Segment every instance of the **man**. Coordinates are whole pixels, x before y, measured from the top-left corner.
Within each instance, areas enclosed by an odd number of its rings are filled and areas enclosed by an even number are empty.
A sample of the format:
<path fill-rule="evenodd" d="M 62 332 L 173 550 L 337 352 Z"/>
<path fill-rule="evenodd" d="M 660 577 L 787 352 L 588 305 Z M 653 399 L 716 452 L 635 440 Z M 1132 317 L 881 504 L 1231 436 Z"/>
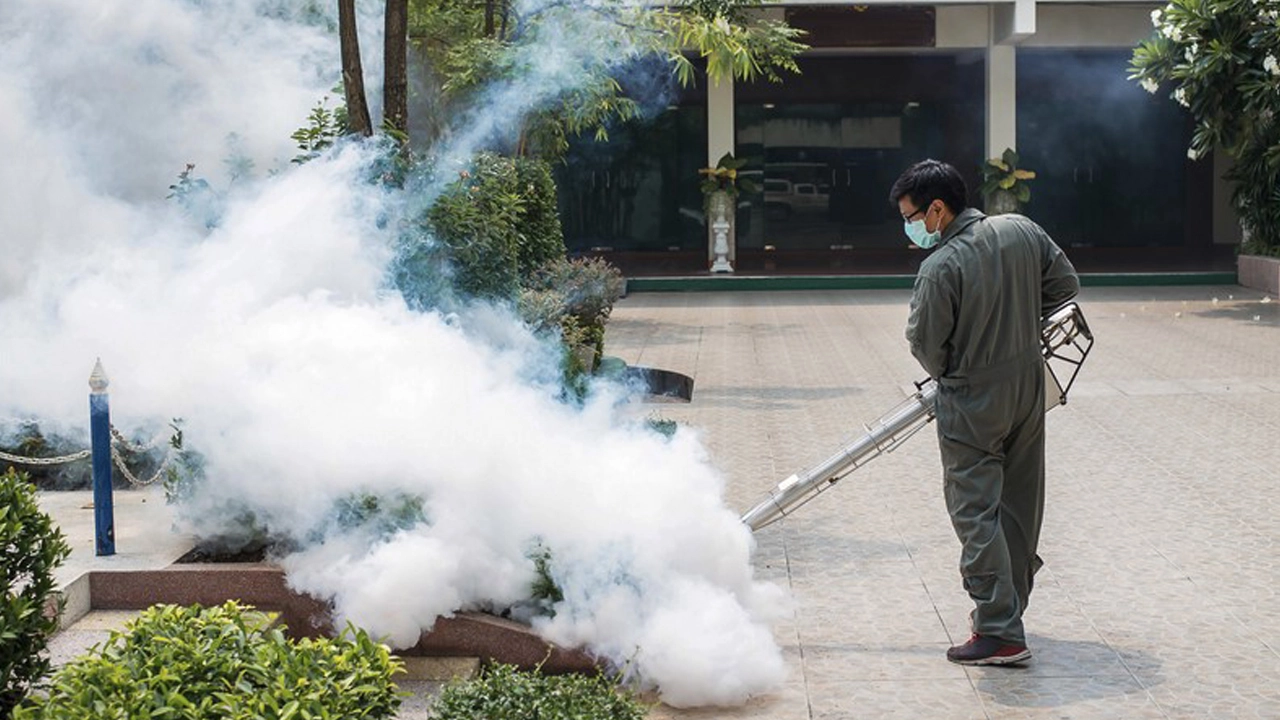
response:
<path fill-rule="evenodd" d="M 964 587 L 974 601 L 971 639 L 946 651 L 949 661 L 972 665 L 1008 665 L 1029 659 L 1022 618 L 1041 561 L 1036 553 L 1044 502 L 1044 377 L 1040 333 L 1042 317 L 1076 295 L 1080 286 L 1074 268 L 1057 245 L 1037 224 L 1020 215 L 988 216 L 966 205 L 966 185 L 954 166 L 927 159 L 908 168 L 895 183 L 889 197 L 901 213 L 909 239 L 921 248 L 938 248 L 922 262 L 914 287 L 906 333 L 913 354 L 939 386 L 936 414 L 947 507 L 962 548 L 960 567 Z"/>

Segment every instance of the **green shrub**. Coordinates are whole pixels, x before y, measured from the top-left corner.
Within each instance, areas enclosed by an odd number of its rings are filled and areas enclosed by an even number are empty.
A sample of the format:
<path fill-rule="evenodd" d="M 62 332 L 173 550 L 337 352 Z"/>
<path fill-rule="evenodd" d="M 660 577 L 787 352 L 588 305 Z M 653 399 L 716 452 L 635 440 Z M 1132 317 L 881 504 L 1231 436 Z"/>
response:
<path fill-rule="evenodd" d="M 428 222 L 436 239 L 444 244 L 454 268 L 454 288 L 464 295 L 485 299 L 512 299 L 518 290 L 519 267 L 518 252 L 520 241 L 518 225 L 523 199 L 518 191 L 515 164 L 512 160 L 490 153 L 480 153 L 474 160 L 470 169 L 448 187 L 428 212 Z"/>
<path fill-rule="evenodd" d="M 551 572 L 552 556 L 551 550 L 543 544 L 542 539 L 537 539 L 527 555 L 534 562 L 535 572 L 535 578 L 530 587 L 530 599 L 541 606 L 549 615 L 555 615 L 551 609 L 554 604 L 564 600 L 563 592 L 552 576 Z"/>
<path fill-rule="evenodd" d="M 546 162 L 534 159 L 506 157 L 487 152 L 478 154 L 467 169 L 447 188 L 427 212 L 426 222 L 432 236 L 444 245 L 445 257 L 453 265 L 453 287 L 463 295 L 487 299 L 511 300 L 516 298 L 522 279 L 553 259 L 564 258 L 565 248 L 558 213 L 555 185 Z M 423 246 L 425 239 L 413 238 L 399 268 L 408 275 L 397 280 L 402 288 L 431 285 L 423 275 L 439 271 L 440 263 Z"/>
<path fill-rule="evenodd" d="M 650 417 L 645 419 L 645 426 L 649 429 L 668 439 L 673 438 L 678 429 L 678 423 L 674 420 L 658 417 Z"/>
<path fill-rule="evenodd" d="M 34 487 L 25 476 L 10 468 L 0 479 L 0 580 L 3 584 L 3 596 L 0 600 L 0 703 L 0 717 L 8 717 L 10 711 L 48 674 L 49 662 L 44 654 L 49 638 L 57 629 L 57 615 L 47 611 L 51 606 L 60 609 L 54 572 L 71 552 L 61 531 L 38 506 Z"/>
<path fill-rule="evenodd" d="M 567 301 L 563 293 L 555 288 L 535 288 L 525 287 L 520 290 L 516 305 L 519 317 L 537 333 L 550 332 L 562 334 L 562 322 L 568 313 Z"/>
<path fill-rule="evenodd" d="M 328 96 L 318 101 L 307 118 L 307 124 L 297 130 L 290 136 L 294 141 L 300 153 L 290 161 L 296 164 L 303 164 L 317 157 L 348 132 L 347 121 L 347 112 L 345 104 L 340 104 L 334 111 L 327 108 Z"/>
<path fill-rule="evenodd" d="M 342 532 L 361 530 L 379 538 L 386 538 L 427 521 L 424 498 L 399 491 L 392 491 L 384 495 L 377 495 L 367 492 L 350 493 L 339 497 L 335 503 L 334 518 L 332 525 L 326 522 L 326 528 Z M 313 540 L 323 541 L 323 531 Z"/>
<path fill-rule="evenodd" d="M 106 643 L 62 668 L 55 676 L 47 697 L 35 698 L 15 712 L 14 720 L 172 717 L 177 720 L 235 720 L 257 718 L 392 718 L 401 702 L 390 676 L 401 668 L 385 646 L 373 641 L 362 631 L 349 628 L 342 638 L 290 640 L 264 616 L 234 602 L 211 608 L 158 605 L 146 611 L 122 632 L 113 633 Z"/>
<path fill-rule="evenodd" d="M 562 294 L 565 300 L 567 314 L 576 318 L 583 327 L 605 324 L 615 303 L 623 294 L 626 280 L 618 269 L 603 259 L 593 258 L 568 260 L 561 258 L 545 264 L 536 270 L 527 281 L 527 287 L 536 290 L 554 289 Z"/>
<path fill-rule="evenodd" d="M 564 309 L 561 322 L 563 339 L 568 347 L 587 346 L 594 350 L 593 356 L 585 368 L 586 373 L 591 373 L 603 357 L 604 327 L 615 303 L 623 295 L 625 280 L 620 271 L 603 259 L 560 259 L 544 264 L 526 282 L 526 296 L 541 293 L 553 293 L 560 298 Z M 576 361 L 571 357 L 570 364 Z"/>
<path fill-rule="evenodd" d="M 1280 142 L 1280 95 L 1275 91 L 1280 73 L 1280 6 L 1243 0 L 1176 0 L 1150 13 L 1155 32 L 1133 50 L 1130 77 L 1150 93 L 1172 88 L 1169 97 L 1187 109 L 1195 124 L 1187 156 L 1194 160 L 1220 148 L 1234 161 L 1225 178 L 1234 184 L 1232 201 L 1246 235 L 1241 249 L 1248 253 L 1280 255 Z"/>
<path fill-rule="evenodd" d="M 433 717 L 440 720 L 640 720 L 646 715 L 646 707 L 627 692 L 618 688 L 606 677 L 577 675 L 548 676 L 537 672 L 522 672 L 513 666 L 498 664 L 487 667 L 481 678 L 455 682 L 446 687 L 433 707 Z"/>
<path fill-rule="evenodd" d="M 518 259 L 521 277 L 527 277 L 548 262 L 564 258 L 566 251 L 557 200 L 557 190 L 550 167 L 545 161 L 531 158 L 518 158 L 515 162 L 516 178 L 523 201 L 518 223 L 521 239 L 518 250 Z"/>

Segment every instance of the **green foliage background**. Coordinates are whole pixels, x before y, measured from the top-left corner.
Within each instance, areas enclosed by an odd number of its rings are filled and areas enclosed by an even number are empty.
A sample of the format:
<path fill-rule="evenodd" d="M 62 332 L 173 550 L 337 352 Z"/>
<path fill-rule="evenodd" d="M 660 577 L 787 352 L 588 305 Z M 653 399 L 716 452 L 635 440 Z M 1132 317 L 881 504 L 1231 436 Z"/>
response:
<path fill-rule="evenodd" d="M 38 687 L 49 669 L 49 660 L 44 654 L 49 639 L 57 629 L 57 616 L 61 608 L 54 573 L 71 552 L 63 533 L 38 506 L 35 489 L 26 476 L 10 468 L 0 478 L 0 573 L 3 593 L 0 597 L 0 718 L 8 717 L 11 710 L 34 688 Z"/>
<path fill-rule="evenodd" d="M 1280 116 L 1280 3 L 1276 0 L 1176 0 L 1151 13 L 1156 32 L 1134 49 L 1130 76 L 1151 93 L 1171 88 L 1170 98 L 1187 108 L 1196 122 L 1188 154 L 1193 160 L 1221 147 L 1235 161 L 1226 178 L 1235 183 L 1232 201 L 1243 222 L 1247 235 L 1243 251 L 1280 256 Z"/>
<path fill-rule="evenodd" d="M 618 720 L 642 720 L 647 712 L 645 706 L 624 690 L 619 689 L 607 677 L 576 675 L 548 676 L 538 672 L 523 672 L 510 665 L 497 664 L 486 668 L 479 679 L 457 682 L 446 687 L 433 707 L 433 716 L 438 720 Z"/>
<path fill-rule="evenodd" d="M 401 702 L 391 678 L 401 667 L 385 646 L 377 643 L 362 631 L 349 628 L 342 638 L 289 640 L 280 626 L 272 626 L 268 617 L 230 601 L 222 606 L 208 608 L 162 605 L 149 608 L 122 633 L 113 633 L 106 643 L 62 668 L 54 677 L 47 697 L 36 697 L 15 711 L 14 720 L 97 720 L 103 718 L 170 718 L 174 720 L 247 720 L 259 718 L 392 718 Z"/>

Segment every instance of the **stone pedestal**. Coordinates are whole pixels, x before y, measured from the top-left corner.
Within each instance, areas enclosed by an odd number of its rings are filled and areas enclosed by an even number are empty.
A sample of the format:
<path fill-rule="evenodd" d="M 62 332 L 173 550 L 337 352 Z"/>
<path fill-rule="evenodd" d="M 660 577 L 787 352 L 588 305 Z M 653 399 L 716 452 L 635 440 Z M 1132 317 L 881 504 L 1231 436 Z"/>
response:
<path fill-rule="evenodd" d="M 724 191 L 716 191 L 709 195 L 707 203 L 707 219 L 710 271 L 714 273 L 732 273 L 735 243 L 735 209 L 734 196 Z"/>

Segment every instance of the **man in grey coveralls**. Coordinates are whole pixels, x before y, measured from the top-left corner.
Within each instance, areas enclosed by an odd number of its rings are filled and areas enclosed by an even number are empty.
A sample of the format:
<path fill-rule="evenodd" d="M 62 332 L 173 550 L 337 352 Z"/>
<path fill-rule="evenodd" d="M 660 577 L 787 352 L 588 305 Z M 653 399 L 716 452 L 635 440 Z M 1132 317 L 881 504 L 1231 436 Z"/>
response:
<path fill-rule="evenodd" d="M 948 650 L 947 659 L 962 664 L 1004 665 L 1029 659 L 1022 619 L 1041 559 L 1036 554 L 1044 504 L 1044 373 L 1041 352 L 1041 318 L 1076 295 L 1080 286 L 1073 266 L 1052 239 L 1035 223 L 1020 215 L 988 216 L 967 206 L 965 182 L 953 166 L 928 159 L 905 170 L 889 194 L 902 215 L 908 236 L 921 248 L 938 247 L 922 263 L 915 282 L 906 334 L 912 353 L 939 386 L 936 414 L 947 507 L 962 548 L 960 567 L 963 584 L 975 604 L 971 639 Z"/>

